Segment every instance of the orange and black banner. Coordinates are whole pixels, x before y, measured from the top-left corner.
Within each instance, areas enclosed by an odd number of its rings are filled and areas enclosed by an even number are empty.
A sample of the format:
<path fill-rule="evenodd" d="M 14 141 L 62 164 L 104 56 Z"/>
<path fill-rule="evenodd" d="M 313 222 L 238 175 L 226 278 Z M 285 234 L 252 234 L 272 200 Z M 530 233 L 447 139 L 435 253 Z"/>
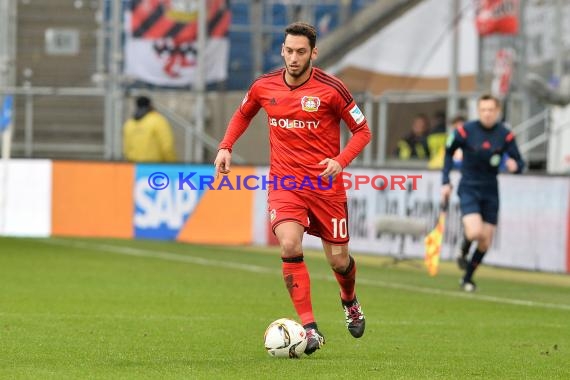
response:
<path fill-rule="evenodd" d="M 131 33 L 134 38 L 138 38 L 154 40 L 159 39 L 171 39 L 176 43 L 186 43 L 195 41 L 197 34 L 197 18 L 196 11 L 192 11 L 178 10 L 173 7 L 170 0 L 132 0 L 130 5 L 131 17 Z M 228 0 L 207 0 L 208 18 L 208 35 L 211 37 L 223 37 L 227 35 L 231 19 L 231 15 Z"/>

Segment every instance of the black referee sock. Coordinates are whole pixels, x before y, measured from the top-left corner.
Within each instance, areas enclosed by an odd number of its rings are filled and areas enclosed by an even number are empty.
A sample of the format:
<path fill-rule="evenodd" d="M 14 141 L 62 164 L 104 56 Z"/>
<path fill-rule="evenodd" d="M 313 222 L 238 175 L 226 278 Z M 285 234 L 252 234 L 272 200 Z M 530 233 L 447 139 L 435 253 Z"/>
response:
<path fill-rule="evenodd" d="M 464 277 L 464 281 L 467 282 L 471 281 L 473 275 L 478 266 L 480 265 L 486 252 L 487 251 L 481 251 L 477 248 L 475 251 L 471 260 L 468 264 L 466 270 L 466 272 Z"/>
<path fill-rule="evenodd" d="M 473 241 L 472 240 L 468 240 L 466 236 L 464 235 L 462 244 L 461 245 L 461 252 L 464 257 L 466 257 L 467 256 L 469 252 Z"/>

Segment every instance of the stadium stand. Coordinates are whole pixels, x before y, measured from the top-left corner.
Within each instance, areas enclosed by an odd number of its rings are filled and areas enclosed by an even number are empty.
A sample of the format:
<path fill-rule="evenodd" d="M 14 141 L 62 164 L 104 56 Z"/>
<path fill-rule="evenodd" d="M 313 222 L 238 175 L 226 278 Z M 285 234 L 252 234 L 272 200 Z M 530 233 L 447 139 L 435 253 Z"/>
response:
<path fill-rule="evenodd" d="M 64 0 L 55 0 L 48 2 L 23 2 L 18 6 L 17 19 L 18 36 L 16 64 L 17 70 L 16 87 L 34 89 L 27 95 L 22 92 L 16 96 L 16 127 L 13 139 L 12 156 L 17 157 L 37 157 L 75 159 L 100 159 L 104 157 L 105 147 L 105 106 L 103 82 L 107 68 L 103 66 L 106 58 L 98 55 L 97 43 L 102 33 L 110 34 L 105 23 L 101 24 L 97 20 L 109 22 L 111 4 L 110 0 L 104 2 L 104 9 L 99 9 L 102 2 L 71 2 Z M 375 1 L 371 0 L 350 1 L 334 0 L 291 2 L 272 0 L 257 3 L 262 7 L 261 28 L 257 27 L 253 21 L 252 1 L 235 0 L 230 2 L 232 13 L 232 24 L 229 32 L 230 48 L 229 76 L 227 81 L 207 88 L 231 91 L 242 91 L 248 87 L 256 75 L 281 65 L 280 52 L 284 26 L 300 17 L 319 26 L 320 39 L 342 25 L 340 20 L 346 20 Z M 45 31 L 51 28 L 63 28 L 76 31 L 79 35 L 79 53 L 74 55 L 48 55 L 45 50 Z M 255 67 L 254 45 L 257 41 L 261 41 L 261 67 Z M 61 88 L 83 88 L 88 93 L 62 95 Z M 122 88 L 127 92 L 134 88 L 156 89 L 139 83 Z M 124 114 L 128 115 L 128 99 L 125 100 Z M 261 31 L 262 37 L 256 40 L 256 33 Z M 129 5 L 129 1 L 122 1 L 123 6 Z"/>
<path fill-rule="evenodd" d="M 18 32 L 16 65 L 18 86 L 48 87 L 93 87 L 92 75 L 96 72 L 96 22 L 97 4 L 85 3 L 80 7 L 66 0 L 53 0 L 49 2 L 22 2 L 17 14 Z M 34 96 L 32 118 L 33 128 L 34 156 L 47 157 L 61 157 L 62 141 L 72 142 L 75 148 L 72 152 L 67 144 L 65 158 L 101 158 L 103 149 L 103 113 L 93 110 L 103 110 L 103 96 Z M 80 54 L 72 55 L 49 55 L 44 51 L 45 31 L 51 28 L 64 28 L 78 31 Z M 26 107 L 26 97 L 23 95 L 16 98 L 16 125 L 21 126 L 25 125 Z M 18 156 L 25 155 L 23 142 L 26 137 L 24 128 L 16 128 L 14 139 L 14 154 Z"/>
<path fill-rule="evenodd" d="M 374 2 L 373 0 L 364 0 L 347 2 L 340 0 L 328 0 L 315 2 L 307 1 L 304 5 L 298 4 L 286 5 L 284 1 L 274 0 L 263 2 L 263 24 L 260 31 L 263 35 L 263 64 L 262 71 L 269 71 L 282 63 L 280 54 L 283 32 L 283 28 L 291 22 L 297 19 L 300 15 L 306 17 L 308 22 L 314 23 L 319 29 L 319 39 L 333 31 L 341 25 L 341 18 L 346 20 Z M 241 90 L 246 88 L 255 76 L 252 53 L 254 34 L 259 31 L 251 18 L 251 6 L 249 1 L 243 0 L 231 1 L 232 15 L 232 24 L 230 28 L 230 40 L 231 44 L 230 59 L 230 75 L 225 87 L 229 90 Z M 348 7 L 343 8 L 344 4 L 349 4 Z M 349 12 L 343 16 L 342 11 Z"/>

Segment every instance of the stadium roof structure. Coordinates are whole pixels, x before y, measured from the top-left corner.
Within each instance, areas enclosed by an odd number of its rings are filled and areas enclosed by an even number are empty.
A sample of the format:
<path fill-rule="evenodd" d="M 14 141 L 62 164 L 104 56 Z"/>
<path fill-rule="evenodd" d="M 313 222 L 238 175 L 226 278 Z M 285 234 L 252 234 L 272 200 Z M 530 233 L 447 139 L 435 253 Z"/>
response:
<path fill-rule="evenodd" d="M 451 72 L 453 27 L 455 21 L 453 17 L 453 0 L 424 0 L 409 8 L 401 15 L 340 58 L 335 63 L 325 67 L 329 71 L 339 75 L 353 91 L 369 92 L 377 95 L 387 90 L 406 90 L 446 91 L 448 87 L 447 82 Z M 458 62 L 459 88 L 462 92 L 475 90 L 478 56 L 478 40 L 475 22 L 475 10 L 472 0 L 460 0 L 458 24 L 459 37 Z"/>

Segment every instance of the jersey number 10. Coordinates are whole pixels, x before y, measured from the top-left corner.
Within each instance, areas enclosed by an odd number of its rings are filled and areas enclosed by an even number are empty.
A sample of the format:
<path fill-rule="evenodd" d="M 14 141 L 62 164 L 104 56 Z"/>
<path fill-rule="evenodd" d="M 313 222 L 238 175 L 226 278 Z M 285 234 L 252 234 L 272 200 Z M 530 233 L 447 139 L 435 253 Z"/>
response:
<path fill-rule="evenodd" d="M 332 218 L 331 221 L 332 221 L 333 229 L 333 238 L 346 238 L 347 236 L 347 223 L 346 218 L 343 218 L 339 220 L 336 218 Z"/>

